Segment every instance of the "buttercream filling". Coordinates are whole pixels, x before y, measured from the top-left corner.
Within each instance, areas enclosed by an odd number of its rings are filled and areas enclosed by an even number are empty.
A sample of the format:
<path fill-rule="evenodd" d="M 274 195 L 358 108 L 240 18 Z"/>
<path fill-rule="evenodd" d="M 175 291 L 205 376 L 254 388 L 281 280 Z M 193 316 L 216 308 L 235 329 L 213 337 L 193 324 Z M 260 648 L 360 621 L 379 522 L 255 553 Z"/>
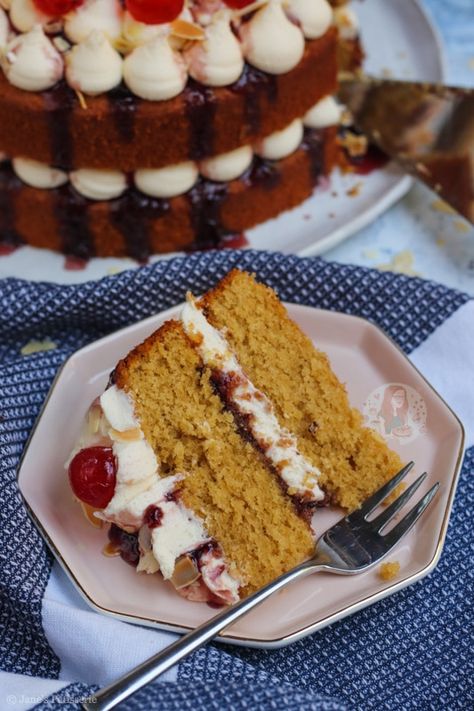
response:
<path fill-rule="evenodd" d="M 280 424 L 271 401 L 262 391 L 255 387 L 243 369 L 222 333 L 209 322 L 192 295 L 188 294 L 181 316 L 184 329 L 196 348 L 204 364 L 212 370 L 220 392 L 233 411 L 238 413 L 240 419 L 272 467 L 278 474 L 290 495 L 306 501 L 318 502 L 324 500 L 324 493 L 318 485 L 320 471 L 299 452 L 296 436 Z"/>
<path fill-rule="evenodd" d="M 134 411 L 133 401 L 128 394 L 114 385 L 107 389 L 100 398 L 91 406 L 78 441 L 67 463 L 81 450 L 95 446 L 111 446 L 116 462 L 116 483 L 114 493 L 106 508 L 94 514 L 97 518 L 117 526 L 130 533 L 138 533 L 140 557 L 137 572 L 154 573 L 159 569 L 165 579 L 173 582 L 183 596 L 203 600 L 208 599 L 207 591 L 228 604 L 239 600 L 240 581 L 229 572 L 228 565 L 220 546 L 207 532 L 204 521 L 182 503 L 179 488 L 184 474 L 160 477 L 158 463 L 152 448 L 146 439 Z M 195 575 L 189 577 L 189 567 L 195 570 Z M 198 587 L 200 596 L 195 596 Z M 202 590 L 204 584 L 207 592 Z"/>
<path fill-rule="evenodd" d="M 190 161 L 156 169 L 137 169 L 133 175 L 134 186 L 141 192 L 151 197 L 168 199 L 186 193 L 197 183 L 199 175 L 216 182 L 227 182 L 237 179 L 249 169 L 255 154 L 267 160 L 282 160 L 297 150 L 303 138 L 303 127 L 315 129 L 337 124 L 340 117 L 340 110 L 333 97 L 326 97 L 313 106 L 302 119 L 296 119 L 283 129 L 271 134 L 253 146 L 244 146 L 232 151 L 198 162 Z M 129 183 L 127 175 L 121 171 L 84 168 L 67 173 L 56 168 L 27 158 L 13 158 L 12 166 L 17 176 L 26 184 L 41 189 L 53 189 L 70 181 L 76 191 L 88 199 L 96 201 L 117 199 L 127 190 Z"/>

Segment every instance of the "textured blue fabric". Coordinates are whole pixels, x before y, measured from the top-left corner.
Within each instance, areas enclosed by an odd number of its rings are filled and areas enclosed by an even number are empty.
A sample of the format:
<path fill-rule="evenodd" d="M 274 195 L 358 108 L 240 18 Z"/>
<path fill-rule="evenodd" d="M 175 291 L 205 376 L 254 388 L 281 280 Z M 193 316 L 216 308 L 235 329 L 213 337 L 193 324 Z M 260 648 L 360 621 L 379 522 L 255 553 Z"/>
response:
<path fill-rule="evenodd" d="M 224 654 L 222 645 L 200 650 L 180 665 L 179 679 L 233 677 L 246 674 L 245 669 L 263 670 L 282 681 L 339 699 L 351 709 L 402 710 L 432 709 L 437 711 L 466 710 L 474 708 L 474 630 L 473 613 L 474 591 L 474 539 L 472 513 L 474 505 L 474 448 L 470 448 L 466 454 L 445 547 L 438 567 L 428 578 L 398 593 L 287 648 L 273 651 L 249 650 L 226 646 Z"/>
<path fill-rule="evenodd" d="M 363 316 L 383 327 L 408 353 L 469 299 L 466 295 L 423 280 L 309 259 L 265 253 L 228 251 L 175 259 L 99 281 L 71 287 L 9 280 L 0 281 L 0 498 L 0 616 L 0 665 L 3 670 L 52 678 L 58 677 L 60 662 L 46 641 L 41 624 L 41 600 L 50 570 L 51 558 L 25 511 L 16 488 L 15 472 L 24 444 L 59 365 L 78 347 L 118 328 L 182 301 L 186 291 L 203 292 L 235 265 L 257 273 L 258 277 L 277 288 L 282 299 Z M 473 452 L 468 453 L 446 551 L 436 572 L 426 581 L 283 651 L 263 652 L 211 646 L 181 664 L 178 684 L 155 684 L 123 708 L 214 709 L 468 708 L 472 700 L 472 661 L 467 654 L 473 641 L 468 605 L 472 589 L 472 574 L 462 555 L 473 543 L 467 520 L 472 487 Z M 55 350 L 22 357 L 19 350 L 29 339 L 51 338 L 58 346 Z M 43 708 L 78 708 L 61 695 L 42 704 Z M 70 700 L 89 693 L 87 687 L 74 685 L 68 689 Z"/>

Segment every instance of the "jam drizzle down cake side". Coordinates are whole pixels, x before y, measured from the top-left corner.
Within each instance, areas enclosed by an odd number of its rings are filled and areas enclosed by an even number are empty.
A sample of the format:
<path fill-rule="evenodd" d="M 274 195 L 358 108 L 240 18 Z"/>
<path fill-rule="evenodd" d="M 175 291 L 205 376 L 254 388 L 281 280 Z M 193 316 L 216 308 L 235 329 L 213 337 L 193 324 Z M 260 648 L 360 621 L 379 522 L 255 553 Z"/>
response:
<path fill-rule="evenodd" d="M 8 215 L 0 217 L 0 240 L 11 245 L 26 243 L 81 257 L 128 255 L 143 261 L 149 254 L 219 246 L 224 236 L 240 232 L 302 202 L 322 177 L 329 174 L 338 159 L 336 137 L 340 111 L 332 96 L 337 87 L 337 59 L 355 67 L 361 60 L 356 26 L 348 10 L 332 9 L 326 0 L 184 0 L 174 2 L 121 0 L 0 0 L 0 150 L 0 200 L 9 202 Z M 342 59 L 340 48 L 345 41 L 354 46 Z"/>
<path fill-rule="evenodd" d="M 318 351 L 290 319 L 274 293 L 247 274 L 234 270 L 200 301 L 189 295 L 180 322 L 168 321 L 117 365 L 106 392 L 90 407 L 82 433 L 68 463 L 71 488 L 92 521 L 111 524 L 106 552 L 119 554 L 143 573 L 160 572 L 186 599 L 226 605 L 258 589 L 309 556 L 313 547 L 312 516 L 318 507 L 333 504 L 352 509 L 400 467 L 400 460 L 375 433 L 362 426 L 359 414 L 350 407 L 344 388 L 331 371 L 327 358 Z M 272 345 L 267 329 L 278 331 L 286 342 L 288 355 Z M 297 418 L 296 405 L 311 389 L 315 394 Z M 295 365 L 287 370 L 294 385 L 290 395 L 286 379 L 279 377 L 291 360 Z M 369 448 L 368 456 L 360 452 L 361 446 Z M 258 358 L 262 370 L 251 364 Z M 265 380 L 263 371 L 274 373 Z M 246 310 L 252 300 L 254 310 Z"/>

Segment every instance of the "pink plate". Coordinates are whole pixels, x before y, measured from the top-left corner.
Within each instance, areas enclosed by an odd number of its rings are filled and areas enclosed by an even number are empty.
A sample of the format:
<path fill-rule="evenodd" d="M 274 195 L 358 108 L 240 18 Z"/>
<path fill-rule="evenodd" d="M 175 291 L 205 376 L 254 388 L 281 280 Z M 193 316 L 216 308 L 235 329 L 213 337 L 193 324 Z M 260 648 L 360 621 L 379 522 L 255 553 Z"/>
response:
<path fill-rule="evenodd" d="M 410 479 L 425 470 L 429 473 L 422 494 L 436 481 L 441 481 L 440 491 L 429 509 L 389 558 L 401 564 L 400 574 L 392 581 L 383 581 L 375 570 L 356 576 L 343 577 L 320 573 L 300 581 L 279 593 L 232 626 L 223 636 L 227 642 L 265 648 L 285 646 L 420 579 L 435 567 L 443 546 L 462 456 L 464 433 L 459 419 L 393 342 L 377 327 L 358 317 L 289 304 L 289 314 L 328 356 L 338 377 L 346 383 L 351 403 L 363 412 L 367 422 L 378 429 L 405 461 L 414 460 L 416 465 Z M 72 497 L 63 465 L 72 447 L 89 404 L 106 386 L 109 374 L 119 359 L 166 320 L 177 315 L 182 307 L 174 308 L 104 338 L 75 353 L 58 373 L 26 448 L 18 474 L 19 487 L 40 530 L 69 577 L 86 600 L 97 611 L 134 623 L 169 630 L 185 631 L 196 626 L 216 613 L 207 605 L 185 601 L 158 575 L 137 574 L 119 558 L 107 558 L 101 552 L 106 540 L 106 533 L 89 525 Z M 341 512 L 321 509 L 317 514 L 317 530 L 321 533 L 341 516 Z"/>

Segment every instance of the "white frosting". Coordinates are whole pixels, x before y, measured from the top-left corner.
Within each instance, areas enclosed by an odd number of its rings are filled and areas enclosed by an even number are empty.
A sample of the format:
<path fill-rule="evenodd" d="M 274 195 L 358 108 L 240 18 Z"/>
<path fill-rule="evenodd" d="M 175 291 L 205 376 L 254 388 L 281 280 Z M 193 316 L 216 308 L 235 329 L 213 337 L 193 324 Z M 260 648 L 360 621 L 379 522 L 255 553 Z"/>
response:
<path fill-rule="evenodd" d="M 353 39 L 357 38 L 359 31 L 359 22 L 357 16 L 352 9 L 346 6 L 341 6 L 343 7 L 334 8 L 334 19 L 335 23 L 338 28 L 339 34 L 342 39 Z"/>
<path fill-rule="evenodd" d="M 288 19 L 283 10 L 279 0 L 270 0 L 265 6 L 257 11 L 250 21 L 242 25 L 240 32 L 245 57 L 250 64 L 265 72 L 276 75 L 288 72 L 298 64 L 303 56 L 305 43 L 302 31 Z"/>
<path fill-rule="evenodd" d="M 12 160 L 12 165 L 15 173 L 23 182 L 33 187 L 43 189 L 51 189 L 56 188 L 64 184 L 68 181 L 68 174 L 58 169 L 53 168 L 46 164 L 26 158 L 16 158 Z"/>
<path fill-rule="evenodd" d="M 107 420 L 111 427 L 121 432 L 138 428 L 139 423 L 134 413 L 133 402 L 126 392 L 113 385 L 103 393 L 100 398 L 100 404 Z"/>
<path fill-rule="evenodd" d="M 93 31 L 86 39 L 73 47 L 66 57 L 66 79 L 72 88 L 93 96 L 110 90 L 119 84 L 122 78 L 122 59 L 119 53 L 113 48 L 105 35 L 100 31 Z"/>
<path fill-rule="evenodd" d="M 33 2 L 33 0 L 12 0 L 10 10 L 10 19 L 14 27 L 19 31 L 23 33 L 28 32 L 37 24 L 45 24 L 51 19 L 39 11 Z"/>
<path fill-rule="evenodd" d="M 62 78 L 63 72 L 63 59 L 43 32 L 41 25 L 36 25 L 30 32 L 16 37 L 8 44 L 3 62 L 4 71 L 11 84 L 21 89 L 29 91 L 40 91 L 50 88 Z"/>
<path fill-rule="evenodd" d="M 204 364 L 216 369 L 222 373 L 235 376 L 239 381 L 230 396 L 232 403 L 243 415 L 247 416 L 248 428 L 257 441 L 262 445 L 266 457 L 278 471 L 279 475 L 289 488 L 289 493 L 309 496 L 314 500 L 322 500 L 324 495 L 317 482 L 321 473 L 298 451 L 296 437 L 278 423 L 271 401 L 255 387 L 245 373 L 221 333 L 208 322 L 203 313 L 197 306 L 192 297 L 188 296 L 187 302 L 183 309 L 181 317 L 185 331 L 194 342 Z"/>
<path fill-rule="evenodd" d="M 300 119 L 296 119 L 281 131 L 275 132 L 259 142 L 255 147 L 255 152 L 263 158 L 271 160 L 279 160 L 289 155 L 295 151 L 301 143 L 303 136 L 303 124 Z"/>
<path fill-rule="evenodd" d="M 67 36 L 72 42 L 78 43 L 84 40 L 95 30 L 103 32 L 108 39 L 112 43 L 120 37 L 122 30 L 122 16 L 123 12 L 120 0 L 87 0 L 84 4 L 80 6 L 66 15 L 64 28 Z"/>
<path fill-rule="evenodd" d="M 201 174 L 208 179 L 219 182 L 225 182 L 233 180 L 237 178 L 245 172 L 252 162 L 253 156 L 253 152 L 250 146 L 244 146 L 224 154 L 202 161 L 199 166 Z"/>
<path fill-rule="evenodd" d="M 147 195 L 158 198 L 168 198 L 183 194 L 190 190 L 195 183 L 198 177 L 198 170 L 197 165 L 193 162 L 185 162 L 171 166 L 159 169 L 145 169 L 137 170 L 134 175 L 134 181 L 137 188 L 142 192 Z"/>
<path fill-rule="evenodd" d="M 187 71 L 183 60 L 180 54 L 172 50 L 165 37 L 158 37 L 146 44 L 138 47 L 124 60 L 124 80 L 131 91 L 142 98 L 149 100 L 166 100 L 178 95 L 184 89 L 187 79 Z"/>
<path fill-rule="evenodd" d="M 227 12 L 217 13 L 212 23 L 206 29 L 206 39 L 202 42 L 196 42 L 183 53 L 188 64 L 189 74 L 196 80 L 208 86 L 226 86 L 236 81 L 240 76 L 244 67 L 244 62 L 240 44 L 230 27 L 230 16 Z"/>
<path fill-rule="evenodd" d="M 179 500 L 167 497 L 176 487 L 182 476 L 177 475 L 160 478 L 158 462 L 153 450 L 145 438 L 139 422 L 135 415 L 133 401 L 127 393 L 113 385 L 104 392 L 100 399 L 100 407 L 94 403 L 91 407 L 78 443 L 67 462 L 67 466 L 75 454 L 83 448 L 100 445 L 111 446 L 117 463 L 115 491 L 112 498 L 104 510 L 96 512 L 96 517 L 131 531 L 139 531 L 139 537 L 141 558 L 136 570 L 154 574 L 159 567 L 165 580 L 172 577 L 177 559 L 181 556 L 198 548 L 210 539 L 203 522 Z M 200 566 L 202 577 L 208 588 L 228 602 L 239 600 L 238 591 L 241 583 L 228 573 L 225 561 L 220 555 L 208 553 L 202 557 Z M 161 511 L 160 525 L 149 529 L 144 519 L 148 506 L 157 506 Z M 126 433 L 132 431 L 135 439 L 125 439 Z"/>
<path fill-rule="evenodd" d="M 304 36 L 308 39 L 315 39 L 324 35 L 330 27 L 333 17 L 333 12 L 331 7 L 327 0 L 287 0 L 285 3 L 286 10 L 290 18 L 296 20 L 303 32 Z"/>
<path fill-rule="evenodd" d="M 321 100 L 310 109 L 308 111 L 303 118 L 303 124 L 309 128 L 317 129 L 339 124 L 342 111 L 340 107 L 332 96 L 327 96 Z"/>
<path fill-rule="evenodd" d="M 70 173 L 70 179 L 72 184 L 78 193 L 92 200 L 110 200 L 118 197 L 126 190 L 127 186 L 126 176 L 123 172 L 114 170 L 86 169 L 81 169 Z"/>
<path fill-rule="evenodd" d="M 0 51 L 7 45 L 9 37 L 9 26 L 8 17 L 5 11 L 0 7 Z"/>
<path fill-rule="evenodd" d="M 200 561 L 202 577 L 207 587 L 216 594 L 224 599 L 230 604 L 239 600 L 239 590 L 240 584 L 238 580 L 232 577 L 229 573 L 224 559 L 212 551 L 203 554 Z"/>
<path fill-rule="evenodd" d="M 162 575 L 165 579 L 169 579 L 173 573 L 176 560 L 186 552 L 194 550 L 208 540 L 209 536 L 205 529 L 201 520 L 179 502 L 168 502 L 163 500 L 158 503 L 163 513 L 163 518 L 160 526 L 152 529 L 152 545 L 153 553 L 159 564 Z"/>

